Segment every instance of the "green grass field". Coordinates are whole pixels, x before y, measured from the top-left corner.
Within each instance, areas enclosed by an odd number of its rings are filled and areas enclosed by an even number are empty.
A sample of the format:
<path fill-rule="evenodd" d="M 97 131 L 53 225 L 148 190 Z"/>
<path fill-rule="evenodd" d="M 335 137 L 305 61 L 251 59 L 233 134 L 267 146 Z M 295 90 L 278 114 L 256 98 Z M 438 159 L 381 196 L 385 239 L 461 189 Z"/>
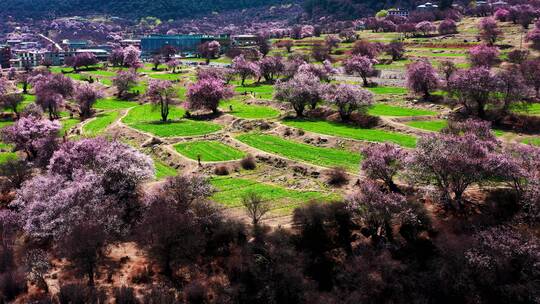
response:
<path fill-rule="evenodd" d="M 270 201 L 274 212 L 283 213 L 290 213 L 296 207 L 310 201 L 329 200 L 338 198 L 336 195 L 313 191 L 305 191 L 293 190 L 273 185 L 258 182 L 253 180 L 228 177 L 216 177 L 211 180 L 211 184 L 216 188 L 217 192 L 213 195 L 212 199 L 219 203 L 231 208 L 242 206 L 242 198 L 248 193 L 253 192 L 261 195 L 263 199 Z"/>
<path fill-rule="evenodd" d="M 177 175 L 178 171 L 175 169 L 169 166 L 158 160 L 154 159 L 155 175 L 158 180 Z"/>
<path fill-rule="evenodd" d="M 61 134 L 59 135 L 63 136 L 65 132 L 70 130 L 71 129 L 81 121 L 77 118 L 66 118 L 68 119 L 63 119 L 60 121 L 62 125 Z"/>
<path fill-rule="evenodd" d="M 224 161 L 237 160 L 242 158 L 247 154 L 243 152 L 228 145 L 215 141 L 196 141 L 194 142 L 181 143 L 174 146 L 175 150 L 179 153 L 193 160 L 197 160 L 199 155 L 201 157 L 201 161 L 208 162 L 217 162 Z"/>
<path fill-rule="evenodd" d="M 0 129 L 1 129 L 5 127 L 13 124 L 13 121 L 9 120 L 0 120 Z"/>
<path fill-rule="evenodd" d="M 118 74 L 116 72 L 103 70 L 94 70 L 92 71 L 88 71 L 84 73 L 94 75 L 100 76 L 109 77 L 114 77 Z"/>
<path fill-rule="evenodd" d="M 399 116 L 403 117 L 412 116 L 425 116 L 436 115 L 436 112 L 420 109 L 407 108 L 382 104 L 379 103 L 374 105 L 368 110 L 368 114 L 375 116 Z"/>
<path fill-rule="evenodd" d="M 13 152 L 4 152 L 0 153 L 0 164 L 2 164 L 8 161 L 8 160 L 12 160 L 17 159 L 17 154 Z"/>
<path fill-rule="evenodd" d="M 343 167 L 352 172 L 357 172 L 361 158 L 359 153 L 343 150 L 328 148 L 317 147 L 310 145 L 280 138 L 272 135 L 250 133 L 237 136 L 237 139 L 248 145 L 261 150 L 294 160 L 301 161 L 324 167 Z"/>
<path fill-rule="evenodd" d="M 440 132 L 440 131 L 448 126 L 448 124 L 446 120 L 433 120 L 431 121 L 412 121 L 405 123 L 407 125 L 416 128 L 429 131 Z"/>
<path fill-rule="evenodd" d="M 149 77 L 155 79 L 161 80 L 165 80 L 172 81 L 181 79 L 181 75 L 179 74 L 172 74 L 168 73 L 166 74 L 150 74 Z"/>
<path fill-rule="evenodd" d="M 412 127 L 424 130 L 436 132 L 439 132 L 448 126 L 448 122 L 445 120 L 432 120 L 430 121 L 416 121 L 406 122 L 405 124 Z M 492 128 L 492 132 L 493 132 L 495 136 L 500 137 L 507 134 L 509 133 L 501 130 L 493 129 Z"/>
<path fill-rule="evenodd" d="M 531 103 L 533 104 L 529 104 L 519 105 L 514 108 L 513 111 L 520 114 L 533 115 L 540 115 L 540 103 Z"/>
<path fill-rule="evenodd" d="M 540 137 L 530 137 L 523 140 L 522 139 L 522 143 L 531 145 L 540 147 Z"/>
<path fill-rule="evenodd" d="M 220 108 L 224 111 L 232 115 L 240 118 L 249 119 L 254 119 L 275 118 L 281 113 L 277 110 L 271 107 L 259 105 L 249 105 L 241 101 L 237 100 L 229 100 L 221 103 Z M 229 110 L 231 105 L 233 109 L 232 113 Z"/>
<path fill-rule="evenodd" d="M 171 137 L 194 136 L 203 135 L 216 132 L 221 130 L 221 126 L 213 123 L 191 120 L 182 118 L 185 112 L 185 110 L 179 107 L 170 107 L 169 122 L 160 122 L 161 117 L 159 109 L 149 104 L 145 104 L 133 108 L 129 112 L 127 116 L 122 119 L 122 122 L 136 129 L 162 137 Z"/>
<path fill-rule="evenodd" d="M 85 135 L 90 136 L 96 136 L 103 132 L 103 131 L 117 119 L 120 113 L 116 111 L 112 111 L 99 114 L 97 117 L 83 126 L 83 131 Z"/>
<path fill-rule="evenodd" d="M 119 99 L 115 97 L 107 97 L 109 98 L 98 99 L 94 106 L 95 109 L 106 110 L 125 109 L 137 106 L 137 103 L 128 101 L 124 101 Z"/>
<path fill-rule="evenodd" d="M 249 94 L 253 93 L 255 98 L 260 99 L 268 100 L 272 100 L 273 98 L 274 89 L 272 85 L 260 85 L 256 86 L 252 84 L 247 84 L 246 82 L 246 86 L 242 87 L 239 83 L 234 90 L 238 93 L 242 94 L 245 93 Z"/>
<path fill-rule="evenodd" d="M 366 88 L 370 91 L 375 94 L 397 95 L 401 95 L 409 93 L 407 89 L 402 87 L 386 87 L 382 86 L 384 87 L 374 87 Z"/>
<path fill-rule="evenodd" d="M 379 142 L 392 142 L 404 147 L 412 148 L 416 146 L 416 137 L 410 135 L 376 129 L 365 129 L 343 124 L 325 121 L 294 119 L 289 119 L 282 122 L 286 125 L 311 132 L 334 136 L 347 138 L 364 141 Z"/>

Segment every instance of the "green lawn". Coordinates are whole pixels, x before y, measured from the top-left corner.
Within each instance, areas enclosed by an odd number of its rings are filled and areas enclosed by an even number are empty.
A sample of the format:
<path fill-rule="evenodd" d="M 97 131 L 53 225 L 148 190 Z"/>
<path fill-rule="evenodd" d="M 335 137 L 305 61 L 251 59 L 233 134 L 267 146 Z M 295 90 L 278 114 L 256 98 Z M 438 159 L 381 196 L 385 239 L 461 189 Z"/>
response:
<path fill-rule="evenodd" d="M 158 180 L 177 175 L 179 173 L 176 169 L 169 166 L 158 160 L 154 159 L 155 175 Z"/>
<path fill-rule="evenodd" d="M 271 209 L 275 211 L 279 208 L 279 212 L 286 213 L 290 213 L 295 208 L 302 204 L 312 201 L 338 199 L 335 195 L 314 191 L 302 191 L 289 189 L 273 185 L 258 182 L 253 180 L 228 177 L 216 177 L 211 180 L 211 184 L 215 187 L 217 191 L 212 198 L 217 202 L 231 208 L 242 206 L 242 198 L 247 194 L 251 192 L 261 195 L 263 199 L 270 201 L 272 205 Z"/>
<path fill-rule="evenodd" d="M 365 129 L 348 125 L 320 120 L 289 119 L 282 122 L 286 125 L 304 130 L 306 131 L 334 136 L 348 138 L 358 140 L 376 142 L 392 142 L 402 146 L 412 148 L 416 146 L 416 137 L 410 135 L 376 129 Z"/>
<path fill-rule="evenodd" d="M 214 162 L 235 160 L 243 158 L 246 154 L 242 151 L 236 149 L 228 145 L 215 141 L 193 141 L 195 142 L 180 143 L 174 146 L 175 150 L 181 154 L 191 159 L 197 160 L 199 155 L 201 157 L 201 161 L 208 162 Z"/>
<path fill-rule="evenodd" d="M 159 109 L 149 104 L 145 104 L 132 108 L 129 112 L 127 116 L 122 119 L 122 122 L 136 129 L 162 137 L 193 136 L 203 135 L 216 132 L 221 130 L 221 126 L 213 123 L 191 120 L 182 118 L 185 112 L 185 110 L 179 107 L 170 107 L 169 122 L 160 122 L 161 117 Z"/>
<path fill-rule="evenodd" d="M 405 123 L 407 125 L 416 128 L 430 131 L 439 132 L 448 126 L 448 124 L 446 120 L 434 120 L 430 121 L 412 121 Z"/>
<path fill-rule="evenodd" d="M 237 139 L 244 143 L 260 150 L 279 155 L 293 160 L 302 161 L 316 165 L 326 167 L 343 167 L 352 172 L 357 172 L 361 158 L 359 153 L 338 149 L 318 147 L 281 138 L 276 136 L 263 134 L 250 133 L 238 136 Z"/>
<path fill-rule="evenodd" d="M 110 111 L 112 112 L 107 112 L 99 114 L 96 118 L 89 122 L 84 125 L 83 130 L 84 134 L 88 136 L 97 136 L 102 132 L 118 118 L 119 112 L 115 111 Z"/>
<path fill-rule="evenodd" d="M 279 116 L 280 112 L 277 110 L 271 107 L 259 105 L 249 105 L 241 101 L 237 100 L 229 100 L 221 103 L 220 107 L 226 112 L 240 118 L 250 119 L 254 119 L 273 118 Z M 231 105 L 234 111 L 230 112 L 230 107 Z"/>
<path fill-rule="evenodd" d="M 132 107 L 137 106 L 137 103 L 128 101 L 124 101 L 119 99 L 115 97 L 108 97 L 110 98 L 105 98 L 97 100 L 98 101 L 94 104 L 94 108 L 104 110 L 126 109 Z"/>
<path fill-rule="evenodd" d="M 401 87 L 386 87 L 382 86 L 384 87 L 374 87 L 366 88 L 370 91 L 375 94 L 389 94 L 393 95 L 402 94 L 407 94 L 408 92 L 409 91 L 405 88 Z"/>
<path fill-rule="evenodd" d="M 410 116 L 425 116 L 436 115 L 436 112 L 420 109 L 409 108 L 394 106 L 379 103 L 374 105 L 368 110 L 368 114 L 375 116 L 401 116 L 405 117 Z"/>

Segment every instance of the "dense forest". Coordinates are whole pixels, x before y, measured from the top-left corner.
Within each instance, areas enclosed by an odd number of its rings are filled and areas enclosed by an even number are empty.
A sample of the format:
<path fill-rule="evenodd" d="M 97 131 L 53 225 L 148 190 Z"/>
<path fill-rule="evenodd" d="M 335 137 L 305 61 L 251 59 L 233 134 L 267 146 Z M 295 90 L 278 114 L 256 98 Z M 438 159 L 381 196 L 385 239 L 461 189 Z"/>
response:
<path fill-rule="evenodd" d="M 184 18 L 207 13 L 277 4 L 285 4 L 292 1 L 278 0 L 203 0 L 199 1 L 185 0 L 159 0 L 155 1 L 141 0 L 119 0 L 115 1 L 101 0 L 94 1 L 72 0 L 5 0 L 0 2 L 0 12 L 19 17 L 27 17 L 38 18 L 50 16 L 101 14 L 109 14 L 117 16 L 132 18 L 139 18 L 149 16 L 156 16 L 163 19 L 176 18 Z"/>

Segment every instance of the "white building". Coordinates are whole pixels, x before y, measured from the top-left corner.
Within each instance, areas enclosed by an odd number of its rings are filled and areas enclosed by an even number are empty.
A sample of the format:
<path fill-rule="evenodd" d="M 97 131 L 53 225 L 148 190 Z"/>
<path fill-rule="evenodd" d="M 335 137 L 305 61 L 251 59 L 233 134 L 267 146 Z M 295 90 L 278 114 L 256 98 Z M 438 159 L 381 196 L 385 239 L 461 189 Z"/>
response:
<path fill-rule="evenodd" d="M 430 11 L 438 9 L 438 5 L 430 2 L 427 2 L 425 3 L 417 6 L 418 11 L 419 10 L 423 10 Z"/>
<path fill-rule="evenodd" d="M 393 16 L 408 17 L 409 15 L 409 11 L 407 10 L 396 8 L 398 9 L 389 9 L 388 12 L 388 16 Z"/>

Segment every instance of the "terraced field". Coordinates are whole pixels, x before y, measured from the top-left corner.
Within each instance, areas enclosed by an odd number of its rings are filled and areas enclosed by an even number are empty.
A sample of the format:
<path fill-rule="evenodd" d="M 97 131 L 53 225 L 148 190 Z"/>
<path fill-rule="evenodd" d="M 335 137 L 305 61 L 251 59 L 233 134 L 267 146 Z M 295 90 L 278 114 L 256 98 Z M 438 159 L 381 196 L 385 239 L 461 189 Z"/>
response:
<path fill-rule="evenodd" d="M 218 124 L 181 118 L 185 115 L 185 110 L 179 107 L 171 107 L 168 122 L 161 122 L 160 112 L 153 106 L 149 104 L 142 105 L 137 106 L 130 110 L 127 116 L 122 119 L 122 122 L 138 130 L 162 137 L 172 137 L 195 136 L 213 133 L 222 129 Z"/>
<path fill-rule="evenodd" d="M 433 120 L 431 121 L 415 121 L 407 122 L 406 124 L 412 127 L 424 130 L 432 131 L 436 132 L 440 132 L 440 131 L 448 126 L 448 124 L 446 120 Z"/>
<path fill-rule="evenodd" d="M 358 167 L 361 159 L 360 154 L 355 152 L 330 148 L 326 148 L 318 147 L 281 138 L 273 135 L 251 133 L 238 136 L 236 138 L 246 144 L 260 150 L 270 153 L 279 155 L 286 158 L 305 162 L 324 167 L 343 167 L 352 172 L 358 171 Z"/>
<path fill-rule="evenodd" d="M 154 164 L 156 172 L 156 179 L 160 180 L 169 177 L 174 176 L 178 174 L 178 171 L 172 167 L 168 166 L 162 162 L 154 159 Z"/>
<path fill-rule="evenodd" d="M 100 113 L 97 117 L 84 125 L 83 130 L 84 134 L 88 136 L 96 136 L 100 134 L 119 117 L 119 112 L 115 111 Z"/>
<path fill-rule="evenodd" d="M 522 143 L 531 145 L 540 147 L 540 137 L 530 137 L 525 139 L 524 140 L 523 138 Z"/>
<path fill-rule="evenodd" d="M 377 103 L 368 110 L 368 114 L 375 116 L 392 116 L 396 117 L 403 116 L 407 117 L 408 116 L 430 116 L 438 114 L 433 111 L 418 109 L 408 108 Z"/>
<path fill-rule="evenodd" d="M 106 98 L 100 99 L 95 103 L 94 108 L 104 110 L 108 110 L 125 109 L 137 106 L 137 103 L 128 101 L 124 101 L 119 99 L 115 97 L 108 97 L 110 98 Z"/>
<path fill-rule="evenodd" d="M 266 100 L 270 100 L 274 97 L 273 96 L 274 89 L 272 85 L 251 85 L 241 86 L 238 84 L 239 85 L 235 87 L 235 92 L 242 94 L 253 94 L 255 98 Z"/>
<path fill-rule="evenodd" d="M 230 146 L 217 141 L 195 141 L 191 142 L 181 143 L 174 146 L 175 150 L 179 153 L 193 160 L 197 160 L 199 156 L 203 162 L 217 162 L 224 161 L 237 160 L 242 158 L 247 154 Z"/>
<path fill-rule="evenodd" d="M 343 124 L 319 120 L 288 119 L 283 122 L 286 125 L 310 132 L 333 136 L 341 137 L 363 141 L 380 142 L 391 142 L 406 147 L 412 148 L 416 146 L 416 137 L 410 135 L 387 131 L 376 129 L 365 129 Z"/>
<path fill-rule="evenodd" d="M 292 190 L 273 185 L 262 183 L 249 179 L 226 177 L 216 177 L 211 179 L 211 183 L 218 191 L 212 197 L 215 201 L 222 204 L 227 207 L 232 208 L 242 206 L 242 198 L 247 194 L 251 192 L 257 193 L 261 195 L 263 199 L 271 201 L 274 213 L 283 214 L 290 213 L 293 209 L 299 205 L 312 201 L 335 199 L 340 198 L 336 194 L 325 193 L 314 191 L 306 191 Z"/>
<path fill-rule="evenodd" d="M 250 105 L 238 100 L 233 99 L 221 103 L 220 108 L 224 111 L 236 117 L 247 119 L 264 119 L 275 118 L 281 113 L 277 110 L 271 107 L 259 105 Z M 230 110 L 232 106 L 232 112 Z"/>
<path fill-rule="evenodd" d="M 386 87 L 383 86 L 379 87 L 374 87 L 366 88 L 370 91 L 375 94 L 382 95 L 401 95 L 406 94 L 408 93 L 408 89 L 401 87 Z"/>

